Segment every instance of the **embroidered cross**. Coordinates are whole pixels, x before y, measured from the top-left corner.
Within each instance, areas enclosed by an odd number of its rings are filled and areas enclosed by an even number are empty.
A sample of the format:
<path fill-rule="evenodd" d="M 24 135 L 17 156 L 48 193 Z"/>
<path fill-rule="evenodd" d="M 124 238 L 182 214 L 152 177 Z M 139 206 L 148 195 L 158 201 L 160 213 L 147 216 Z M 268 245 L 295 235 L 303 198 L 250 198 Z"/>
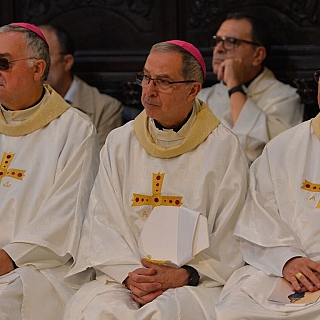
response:
<path fill-rule="evenodd" d="M 2 180 L 2 178 L 6 177 L 10 177 L 15 179 L 22 180 L 25 174 L 25 170 L 15 169 L 9 169 L 9 167 L 15 155 L 16 154 L 8 153 L 4 152 L 4 154 L 2 158 L 0 169 L 0 183 Z"/>
<path fill-rule="evenodd" d="M 313 192 L 320 192 L 320 184 L 316 184 L 311 182 L 307 180 L 306 179 L 303 183 L 303 185 L 301 187 L 302 189 Z"/>
<path fill-rule="evenodd" d="M 133 193 L 132 206 L 152 205 L 152 209 L 157 206 L 173 206 L 180 207 L 182 204 L 182 197 L 180 196 L 165 196 L 161 195 L 161 191 L 164 178 L 164 173 L 160 174 L 160 173 L 155 174 L 153 172 L 152 195 L 134 194 Z"/>

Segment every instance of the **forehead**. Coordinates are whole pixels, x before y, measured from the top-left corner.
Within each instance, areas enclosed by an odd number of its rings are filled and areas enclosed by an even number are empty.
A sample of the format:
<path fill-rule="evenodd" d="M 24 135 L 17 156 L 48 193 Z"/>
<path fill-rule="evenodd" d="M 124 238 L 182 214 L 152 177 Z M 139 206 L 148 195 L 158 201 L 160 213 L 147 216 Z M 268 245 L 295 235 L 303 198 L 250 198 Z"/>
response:
<path fill-rule="evenodd" d="M 181 76 L 182 66 L 182 55 L 177 52 L 168 52 L 154 51 L 156 52 L 151 52 L 148 56 L 144 67 L 144 71 L 149 72 L 152 77 L 160 76 L 174 79 L 178 76 L 182 77 Z"/>
<path fill-rule="evenodd" d="M 4 33 L 0 33 L 0 55 L 3 56 L 13 57 L 18 55 L 21 53 L 25 53 L 27 50 L 26 42 L 22 33 L 18 32 L 10 32 L 12 31 Z"/>
<path fill-rule="evenodd" d="M 238 20 L 233 19 L 229 19 L 229 20 L 224 21 L 217 32 L 217 35 L 221 36 L 238 38 L 247 39 L 251 39 L 251 32 L 252 28 L 251 24 L 248 20 L 244 19 Z"/>

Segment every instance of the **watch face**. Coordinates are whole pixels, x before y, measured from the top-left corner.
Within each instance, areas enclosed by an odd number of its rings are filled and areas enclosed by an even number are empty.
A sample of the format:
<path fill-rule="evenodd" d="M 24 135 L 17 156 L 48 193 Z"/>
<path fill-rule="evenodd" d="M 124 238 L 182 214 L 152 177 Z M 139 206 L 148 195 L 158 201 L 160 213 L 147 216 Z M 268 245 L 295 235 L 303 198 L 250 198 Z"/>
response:
<path fill-rule="evenodd" d="M 196 269 L 190 266 L 189 266 L 186 265 L 181 267 L 184 268 L 188 271 L 190 275 L 188 285 L 191 286 L 196 286 L 200 283 L 199 282 L 200 277 Z"/>
<path fill-rule="evenodd" d="M 191 275 L 189 281 L 189 285 L 193 286 L 197 286 L 199 282 L 199 276 L 197 275 Z"/>
<path fill-rule="evenodd" d="M 191 286 L 197 286 L 199 283 L 200 277 L 198 271 L 194 268 L 190 266 L 183 266 L 183 268 L 184 268 L 189 272 L 190 276 L 188 285 Z"/>

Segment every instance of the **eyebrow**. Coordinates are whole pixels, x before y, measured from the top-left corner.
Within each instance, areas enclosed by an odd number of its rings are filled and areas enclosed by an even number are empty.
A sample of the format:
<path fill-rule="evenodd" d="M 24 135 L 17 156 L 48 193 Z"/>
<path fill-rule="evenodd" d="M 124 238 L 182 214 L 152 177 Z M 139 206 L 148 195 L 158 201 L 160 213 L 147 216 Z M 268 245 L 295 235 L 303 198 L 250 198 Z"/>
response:
<path fill-rule="evenodd" d="M 0 57 L 2 58 L 5 57 L 9 58 L 13 56 L 9 53 L 0 53 Z"/>
<path fill-rule="evenodd" d="M 161 75 L 157 75 L 156 78 L 157 79 L 170 79 L 168 80 L 173 79 L 167 74 L 159 74 Z M 144 66 L 143 71 L 145 72 L 150 74 L 150 73 Z"/>

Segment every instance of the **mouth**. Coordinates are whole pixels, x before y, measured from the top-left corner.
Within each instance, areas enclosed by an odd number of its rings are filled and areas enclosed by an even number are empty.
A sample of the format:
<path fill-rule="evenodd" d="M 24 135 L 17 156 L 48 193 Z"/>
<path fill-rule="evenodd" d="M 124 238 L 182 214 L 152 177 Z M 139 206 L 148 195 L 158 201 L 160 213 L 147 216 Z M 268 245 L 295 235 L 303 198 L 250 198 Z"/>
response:
<path fill-rule="evenodd" d="M 157 107 L 159 106 L 151 101 L 145 100 L 144 101 L 144 105 L 148 107 Z"/>
<path fill-rule="evenodd" d="M 221 64 L 224 60 L 225 59 L 219 58 L 214 58 L 213 61 L 214 64 Z"/>

